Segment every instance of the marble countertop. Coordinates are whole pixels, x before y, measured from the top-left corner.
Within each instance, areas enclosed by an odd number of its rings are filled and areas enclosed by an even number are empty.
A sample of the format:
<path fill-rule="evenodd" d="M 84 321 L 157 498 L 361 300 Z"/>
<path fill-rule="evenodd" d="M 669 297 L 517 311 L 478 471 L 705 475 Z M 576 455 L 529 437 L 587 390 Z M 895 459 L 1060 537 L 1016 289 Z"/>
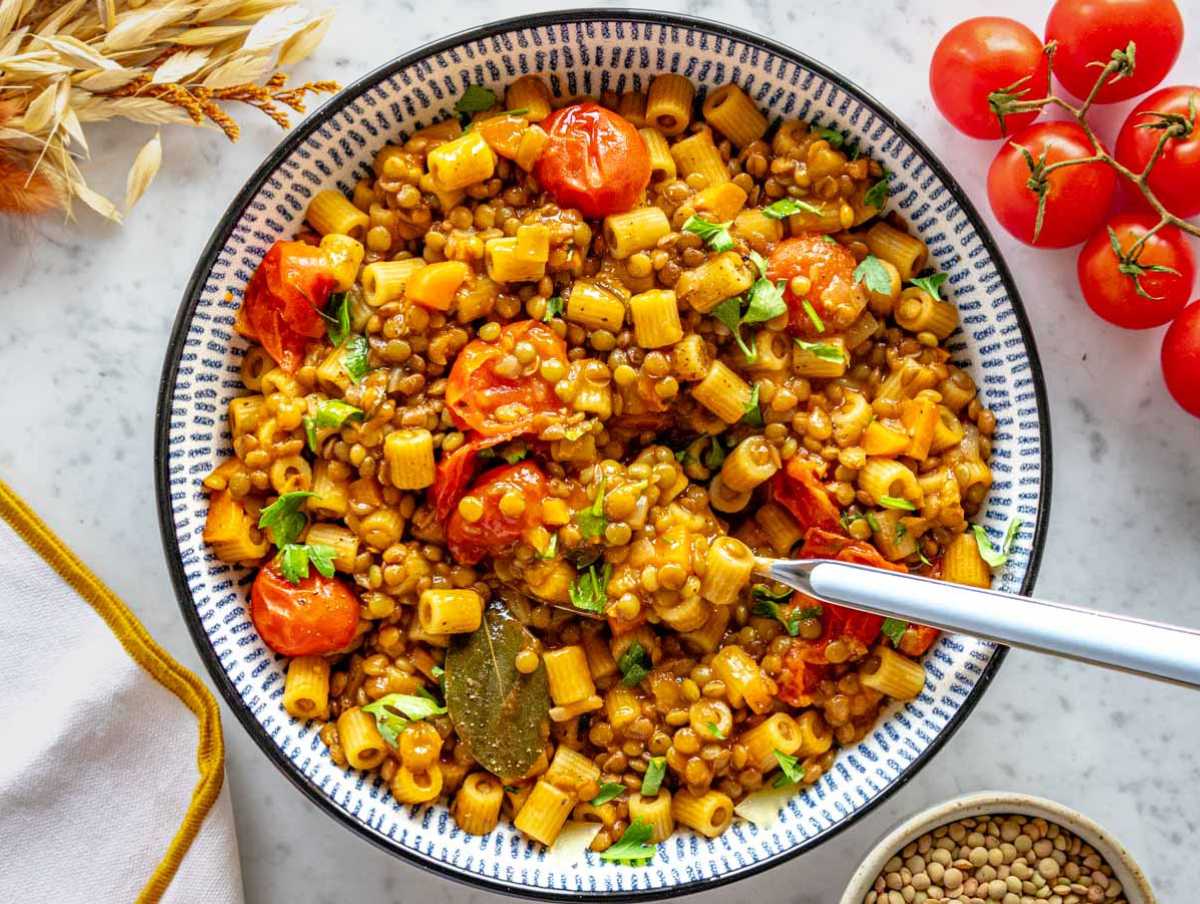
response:
<path fill-rule="evenodd" d="M 248 110 L 241 142 L 230 148 L 218 134 L 172 127 L 163 131 L 165 162 L 157 180 L 124 228 L 112 227 L 87 214 L 73 229 L 49 220 L 0 224 L 0 268 L 6 289 L 0 305 L 0 473 L 128 604 L 177 659 L 206 677 L 180 616 L 162 558 L 151 467 L 155 396 L 167 335 L 188 276 L 212 228 L 241 185 L 281 136 Z M 1193 581 L 1200 579 L 1200 424 L 1174 406 L 1159 381 L 1159 330 L 1126 333 L 1093 318 L 1077 294 L 1073 252 L 1034 252 L 1003 236 L 1000 241 L 1024 297 L 1047 375 L 1055 456 L 1052 522 L 1037 591 L 1046 597 L 1200 626 Z M 1163 901 L 1180 901 L 1196 872 L 1191 840 L 1200 827 L 1194 804 L 1200 782 L 1199 698 L 1181 689 L 1019 652 L 1012 654 L 974 714 L 930 766 L 878 810 L 807 857 L 712 893 L 696 901 L 823 904 L 836 900 L 863 852 L 900 818 L 966 790 L 1005 788 L 1046 795 L 1083 810 L 1109 827 L 1139 857 Z M 921 0 L 785 2 L 717 0 L 654 3 L 642 4 L 729 21 L 793 45 L 848 75 L 906 120 L 945 161 L 1001 236 L 987 209 L 982 177 L 995 146 L 961 137 L 940 119 L 927 93 L 926 66 L 937 37 L 958 19 L 996 11 L 986 0 Z M 500 898 L 451 883 L 387 856 L 320 814 L 271 766 L 227 710 L 228 776 L 236 812 L 247 901 L 492 901 Z M 296 74 L 351 81 L 398 53 L 489 19 L 559 8 L 546 0 L 467 0 L 445 5 L 365 0 L 343 3 L 323 47 Z M 123 196 L 126 167 L 152 128 L 114 124 L 89 131 L 94 159 L 86 171 L 112 197 Z M 1200 80 L 1200 15 L 1191 12 L 1189 41 L 1170 81 Z M 1005 10 L 1040 31 L 1048 1 L 1010 0 Z M 1124 106 L 1101 119 L 1111 137 Z"/>

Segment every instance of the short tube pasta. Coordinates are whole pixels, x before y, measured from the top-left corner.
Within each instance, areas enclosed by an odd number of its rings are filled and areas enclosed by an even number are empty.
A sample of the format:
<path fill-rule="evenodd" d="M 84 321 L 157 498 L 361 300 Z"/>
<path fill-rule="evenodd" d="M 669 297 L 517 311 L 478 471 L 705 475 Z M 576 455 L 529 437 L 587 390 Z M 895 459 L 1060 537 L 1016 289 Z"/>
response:
<path fill-rule="evenodd" d="M 480 626 L 482 617 L 483 599 L 475 590 L 434 588 L 422 591 L 418 605 L 418 616 L 422 630 L 430 634 L 455 634 L 472 632 Z"/>
<path fill-rule="evenodd" d="M 537 781 L 514 819 L 514 826 L 529 837 L 547 846 L 552 844 L 560 832 L 570 812 L 574 802 L 574 797 L 544 779 Z"/>
<path fill-rule="evenodd" d="M 431 802 L 441 794 L 443 785 L 443 775 L 440 766 L 435 764 L 427 770 L 415 772 L 404 766 L 399 767 L 392 778 L 389 788 L 394 798 L 400 803 L 413 805 Z"/>
<path fill-rule="evenodd" d="M 877 505 L 885 497 L 907 500 L 917 506 L 921 504 L 923 495 L 915 474 L 901 462 L 889 459 L 871 458 L 859 473 L 859 485 Z"/>
<path fill-rule="evenodd" d="M 979 551 L 977 540 L 971 532 L 966 532 L 956 536 L 944 551 L 942 575 L 946 581 L 988 589 L 991 585 L 991 572 Z"/>
<path fill-rule="evenodd" d="M 548 769 L 543 775 L 543 779 L 570 793 L 576 793 L 581 786 L 600 781 L 601 769 L 588 757 L 565 745 L 560 745 L 556 751 Z"/>
<path fill-rule="evenodd" d="M 721 470 L 722 480 L 725 486 L 739 492 L 752 490 L 773 476 L 780 468 L 779 452 L 761 436 L 751 436 L 743 440 L 726 457 Z"/>
<path fill-rule="evenodd" d="M 943 300 L 934 299 L 930 294 L 917 287 L 911 287 L 901 292 L 899 301 L 894 310 L 894 317 L 899 325 L 915 333 L 928 332 L 936 336 L 939 340 L 947 338 L 954 330 L 958 323 L 958 312 L 955 306 Z"/>
<path fill-rule="evenodd" d="M 636 252 L 653 248 L 661 238 L 669 234 L 671 230 L 670 223 L 661 208 L 652 206 L 610 215 L 604 219 L 603 230 L 605 240 L 613 257 L 619 259 L 624 259 Z"/>
<path fill-rule="evenodd" d="M 373 308 L 402 298 L 409 280 L 414 274 L 425 266 L 425 261 L 412 258 L 392 261 L 378 261 L 365 266 L 362 271 L 362 282 L 365 300 Z"/>
<path fill-rule="evenodd" d="M 551 697 L 555 704 L 562 706 L 576 703 L 595 694 L 595 687 L 587 663 L 587 659 L 582 646 L 573 645 L 545 652 L 543 656 L 549 682 Z"/>
<path fill-rule="evenodd" d="M 767 772 L 779 765 L 775 755 L 776 751 L 785 755 L 791 755 L 801 748 L 803 740 L 799 727 L 794 719 L 786 713 L 775 713 L 742 735 L 742 741 L 747 751 L 748 762 L 763 772 Z"/>
<path fill-rule="evenodd" d="M 733 817 L 733 802 L 728 796 L 718 791 L 710 790 L 701 795 L 695 795 L 687 789 L 681 789 L 672 796 L 672 815 L 675 821 L 695 830 L 706 837 L 717 837 L 729 826 Z"/>
<path fill-rule="evenodd" d="M 695 88 L 689 80 L 681 76 L 673 74 L 663 74 L 655 77 L 648 93 L 645 111 L 645 122 L 667 136 L 678 135 L 686 129 L 691 120 L 692 106 L 695 94 Z"/>
<path fill-rule="evenodd" d="M 881 222 L 872 226 L 863 237 L 872 254 L 895 267 L 902 282 L 910 280 L 924 268 L 928 255 L 928 250 L 924 242 L 886 223 Z"/>
<path fill-rule="evenodd" d="M 384 443 L 384 456 L 388 466 L 390 481 L 394 487 L 404 490 L 415 490 L 430 486 L 434 483 L 435 464 L 432 434 L 426 428 L 412 428 L 393 431 L 386 436 Z"/>
<path fill-rule="evenodd" d="M 640 130 L 645 124 L 645 115 L 647 99 L 645 93 L 634 91 L 629 91 L 620 95 L 617 105 L 617 113 Z"/>
<path fill-rule="evenodd" d="M 754 556 L 744 543 L 731 537 L 722 537 L 714 541 L 709 547 L 706 557 L 705 573 L 701 586 L 701 595 L 714 605 L 729 605 L 735 602 L 743 588 L 747 586 L 754 564 Z"/>
<path fill-rule="evenodd" d="M 742 419 L 751 400 L 751 387 L 721 361 L 713 361 L 705 378 L 692 387 L 692 394 L 694 398 L 728 424 L 734 424 Z"/>
<path fill-rule="evenodd" d="M 863 685 L 895 699 L 908 700 L 916 698 L 924 688 L 926 677 L 922 664 L 906 657 L 886 646 L 880 645 L 872 653 L 859 673 L 859 679 Z"/>
<path fill-rule="evenodd" d="M 734 145 L 741 148 L 762 137 L 767 130 L 768 122 L 757 106 L 737 85 L 731 83 L 722 86 L 709 93 L 702 105 L 702 114 L 708 123 L 732 141 Z"/>
<path fill-rule="evenodd" d="M 758 664 L 742 647 L 735 645 L 723 647 L 712 662 L 713 668 L 726 684 L 727 694 L 732 704 L 738 706 L 743 703 L 757 713 L 768 711 L 773 704 L 773 692 L 771 683 Z"/>
<path fill-rule="evenodd" d="M 654 289 L 632 296 L 629 301 L 629 310 L 634 323 L 636 341 L 639 347 L 653 349 L 675 344 L 684 336 L 679 316 L 676 296 L 674 291 L 667 289 Z"/>
<path fill-rule="evenodd" d="M 630 820 L 641 819 L 651 827 L 651 835 L 650 842 L 656 844 L 667 839 L 674 832 L 675 822 L 672 812 L 672 794 L 665 788 L 661 788 L 654 797 L 645 797 L 639 793 L 631 794 L 628 803 Z"/>
<path fill-rule="evenodd" d="M 283 706 L 288 713 L 298 719 L 325 718 L 328 709 L 330 666 L 328 660 L 318 656 L 300 656 L 292 659 L 289 663 L 285 680 Z"/>
<path fill-rule="evenodd" d="M 319 192 L 311 199 L 306 211 L 306 221 L 322 236 L 333 234 L 343 235 L 358 240 L 363 240 L 370 221 L 367 214 L 353 205 L 346 197 L 336 190 L 327 189 Z"/>
<path fill-rule="evenodd" d="M 666 138 L 659 130 L 652 128 L 643 128 L 638 130 L 646 146 L 650 158 L 651 168 L 651 185 L 675 179 L 677 172 L 677 167 Z"/>
<path fill-rule="evenodd" d="M 684 178 L 694 175 L 703 177 L 705 186 L 713 186 L 730 180 L 728 166 L 721 154 L 714 144 L 710 133 L 706 131 L 696 133 L 671 145 L 670 150 L 680 176 Z"/>
<path fill-rule="evenodd" d="M 606 329 L 614 332 L 619 330 L 625 319 L 626 303 L 608 288 L 589 280 L 581 280 L 574 283 L 566 301 L 565 319 L 591 329 Z"/>
<path fill-rule="evenodd" d="M 351 766 L 357 769 L 367 770 L 378 767 L 387 754 L 386 745 L 376 726 L 375 718 L 358 707 L 352 707 L 343 711 L 337 721 L 338 736 L 343 752 Z"/>
<path fill-rule="evenodd" d="M 796 753 L 800 756 L 805 757 L 817 756 L 826 752 L 833 746 L 833 733 L 818 710 L 807 710 L 796 720 L 801 739 L 801 743 Z"/>
<path fill-rule="evenodd" d="M 452 813 L 458 827 L 468 834 L 477 835 L 487 835 L 498 825 L 500 811 L 504 798 L 503 787 L 500 781 L 487 772 L 475 772 L 466 776 L 456 795 Z"/>
<path fill-rule="evenodd" d="M 429 152 L 427 158 L 430 173 L 439 189 L 446 191 L 461 189 L 490 178 L 494 173 L 497 162 L 496 154 L 479 133 L 473 131 L 438 146 Z"/>
<path fill-rule="evenodd" d="M 708 313 L 722 301 L 739 295 L 751 288 L 756 278 L 739 254 L 735 252 L 726 252 L 710 258 L 699 266 L 682 274 L 675 287 L 677 295 L 699 313 Z"/>

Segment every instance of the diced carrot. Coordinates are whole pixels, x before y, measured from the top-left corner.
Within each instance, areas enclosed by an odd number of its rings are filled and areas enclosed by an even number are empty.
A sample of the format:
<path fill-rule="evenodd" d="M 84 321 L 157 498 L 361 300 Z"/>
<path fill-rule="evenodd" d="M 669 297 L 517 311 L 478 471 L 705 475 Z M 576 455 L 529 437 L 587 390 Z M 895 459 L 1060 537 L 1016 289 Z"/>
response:
<path fill-rule="evenodd" d="M 918 396 L 917 398 L 901 403 L 901 421 L 909 432 L 910 440 L 906 454 L 919 460 L 923 460 L 928 456 L 938 419 L 938 413 L 936 403 L 928 397 Z"/>
<path fill-rule="evenodd" d="M 523 133 L 529 128 L 528 122 L 522 117 L 507 115 L 500 115 L 476 121 L 474 127 L 496 154 L 509 159 L 517 159 Z"/>
<path fill-rule="evenodd" d="M 870 423 L 864 433 L 862 442 L 863 448 L 867 455 L 884 456 L 894 456 L 902 454 L 909 448 L 910 438 L 904 433 L 899 430 L 892 428 L 877 420 Z"/>
<path fill-rule="evenodd" d="M 408 299 L 423 306 L 441 311 L 449 310 L 456 292 L 471 273 L 468 265 L 460 261 L 446 261 L 432 264 L 422 268 L 409 277 L 405 292 Z"/>

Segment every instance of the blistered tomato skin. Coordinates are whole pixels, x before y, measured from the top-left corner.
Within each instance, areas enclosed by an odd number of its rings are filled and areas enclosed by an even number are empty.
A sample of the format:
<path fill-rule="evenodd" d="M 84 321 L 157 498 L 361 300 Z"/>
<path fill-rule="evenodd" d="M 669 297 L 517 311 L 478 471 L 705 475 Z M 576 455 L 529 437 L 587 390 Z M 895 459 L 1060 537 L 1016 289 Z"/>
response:
<path fill-rule="evenodd" d="M 358 624 L 360 607 L 356 595 L 339 578 L 328 578 L 314 572 L 298 583 L 292 585 L 282 575 L 272 562 L 260 569 L 251 590 L 251 618 L 259 634 L 270 649 L 285 656 L 322 655 L 341 650 L 353 640 Z"/>
<path fill-rule="evenodd" d="M 508 551 L 519 541 L 523 533 L 541 523 L 541 502 L 548 494 L 548 485 L 545 475 L 537 465 L 530 461 L 523 462 L 489 471 L 468 491 L 451 516 L 446 531 L 447 544 L 454 558 L 462 564 L 473 565 L 489 555 L 497 555 Z M 475 509 L 464 514 L 464 506 Z"/>
<path fill-rule="evenodd" d="M 578 209 L 584 216 L 597 219 L 634 208 L 643 195 L 650 180 L 650 158 L 644 142 L 636 128 L 623 117 L 591 101 L 563 107 L 540 124 L 550 137 L 535 167 L 535 174 L 542 187 L 551 193 L 561 207 Z"/>
<path fill-rule="evenodd" d="M 243 333 L 258 340 L 271 357 L 288 373 L 293 373 L 300 367 L 308 340 L 323 337 L 326 327 L 321 313 L 336 283 L 336 279 L 326 253 L 318 247 L 297 241 L 277 241 L 263 258 L 246 289 L 242 307 L 239 312 L 239 327 Z"/>
<path fill-rule="evenodd" d="M 768 260 L 767 278 L 786 282 L 784 297 L 790 311 L 789 326 L 794 333 L 814 337 L 821 334 L 803 305 L 807 300 L 827 330 L 835 332 L 848 328 L 861 312 L 864 302 L 854 276 L 856 260 L 844 246 L 815 233 L 806 233 L 783 240 L 775 246 Z M 796 294 L 792 279 L 800 275 L 809 280 L 809 291 L 804 296 Z"/>

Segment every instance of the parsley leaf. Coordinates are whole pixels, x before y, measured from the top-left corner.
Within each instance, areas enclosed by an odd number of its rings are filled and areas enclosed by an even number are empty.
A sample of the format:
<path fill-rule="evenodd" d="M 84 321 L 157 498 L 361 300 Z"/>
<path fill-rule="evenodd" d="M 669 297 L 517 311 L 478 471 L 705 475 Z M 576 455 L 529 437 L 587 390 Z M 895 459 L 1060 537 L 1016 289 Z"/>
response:
<path fill-rule="evenodd" d="M 618 797 L 626 790 L 624 785 L 620 783 L 610 782 L 601 784 L 599 792 L 590 802 L 592 806 L 600 806 Z"/>
<path fill-rule="evenodd" d="M 748 257 L 757 269 L 761 277 L 765 278 L 767 274 L 768 265 L 765 259 L 756 250 L 750 250 Z"/>
<path fill-rule="evenodd" d="M 910 280 L 911 284 L 917 286 L 927 292 L 934 300 L 940 300 L 939 288 L 949 278 L 947 273 L 938 272 L 926 277 L 920 277 Z"/>
<path fill-rule="evenodd" d="M 881 260 L 873 255 L 868 254 L 858 265 L 854 271 L 853 275 L 855 282 L 862 282 L 870 292 L 882 294 L 889 294 L 891 290 L 891 276 Z"/>
<path fill-rule="evenodd" d="M 598 573 L 595 562 L 585 572 L 578 576 L 571 584 L 569 588 L 570 601 L 575 608 L 596 613 L 603 613 L 607 599 L 607 587 L 611 573 L 611 567 L 607 562 Z"/>
<path fill-rule="evenodd" d="M 557 552 L 558 534 L 554 533 L 550 537 L 545 549 L 539 552 L 539 558 L 548 560 L 555 558 Z"/>
<path fill-rule="evenodd" d="M 599 855 L 602 860 L 617 862 L 631 862 L 648 860 L 653 857 L 657 849 L 656 845 L 648 844 L 653 834 L 651 826 L 640 816 L 632 821 L 619 840 Z"/>
<path fill-rule="evenodd" d="M 714 223 L 692 214 L 683 225 L 683 230 L 700 236 L 712 250 L 720 252 L 731 250 L 734 246 L 734 241 L 728 229 L 732 222 L 720 223 Z"/>
<path fill-rule="evenodd" d="M 821 617 L 823 613 L 823 606 L 820 604 L 799 609 L 799 616 L 802 621 Z"/>
<path fill-rule="evenodd" d="M 577 521 L 580 532 L 583 537 L 589 539 L 597 539 L 603 536 L 607 525 L 607 521 L 603 508 L 607 476 L 601 476 L 592 505 L 578 513 Z"/>
<path fill-rule="evenodd" d="M 708 733 L 719 740 L 724 740 L 727 736 L 714 721 L 706 722 L 706 729 Z"/>
<path fill-rule="evenodd" d="M 879 524 L 872 512 L 866 512 L 865 517 L 871 530 L 875 533 L 879 533 L 881 529 Z"/>
<path fill-rule="evenodd" d="M 501 455 L 507 464 L 515 464 L 525 459 L 529 455 L 529 451 L 526 447 L 522 447 L 515 449 L 511 449 Z"/>
<path fill-rule="evenodd" d="M 690 457 L 689 449 L 685 447 L 685 448 L 674 451 L 674 458 L 681 464 L 686 464 Z"/>
<path fill-rule="evenodd" d="M 556 295 L 548 299 L 545 312 L 542 318 L 543 322 L 549 322 L 555 317 L 561 317 L 565 309 L 564 299 L 560 296 Z"/>
<path fill-rule="evenodd" d="M 1008 526 L 1000 548 L 994 547 L 982 526 L 978 525 L 972 525 L 979 549 L 980 555 L 989 566 L 995 568 L 1003 566 L 1007 561 L 1014 541 L 1022 525 L 1020 519 L 1013 519 Z"/>
<path fill-rule="evenodd" d="M 908 623 L 903 620 L 892 618 L 886 618 L 881 627 L 881 633 L 885 636 L 892 640 L 893 644 L 898 645 L 908 627 Z"/>
<path fill-rule="evenodd" d="M 467 114 L 487 111 L 493 107 L 497 101 L 496 94 L 489 88 L 479 85 L 469 85 L 454 106 L 455 111 L 461 114 Z"/>
<path fill-rule="evenodd" d="M 371 703 L 362 707 L 362 711 L 374 716 L 379 732 L 393 748 L 397 745 L 398 737 L 412 721 L 420 721 L 434 716 L 447 714 L 447 709 L 430 696 L 422 696 L 395 693 L 386 695 Z"/>
<path fill-rule="evenodd" d="M 790 599 L 793 592 L 787 589 L 780 591 L 772 591 L 767 585 L 757 584 L 752 587 L 752 597 L 754 601 L 753 614 L 779 621 L 784 627 L 789 636 L 796 637 L 799 633 L 801 617 L 799 612 L 795 610 L 788 612 L 783 609 L 781 605 Z"/>
<path fill-rule="evenodd" d="M 740 297 L 735 296 L 724 301 L 712 309 L 711 313 L 728 328 L 749 364 L 757 361 L 757 351 L 746 344 L 742 337 L 740 329 L 742 320 L 740 309 Z"/>
<path fill-rule="evenodd" d="M 640 793 L 646 797 L 654 797 L 658 794 L 666 773 L 666 763 L 665 756 L 651 757 L 644 775 Z"/>
<path fill-rule="evenodd" d="M 347 292 L 332 293 L 328 299 L 326 308 L 322 315 L 327 322 L 327 333 L 329 340 L 334 347 L 340 346 L 350 331 L 349 306 Z"/>
<path fill-rule="evenodd" d="M 799 784 L 803 779 L 805 770 L 801 765 L 798 757 L 782 753 L 776 748 L 773 752 L 781 771 L 773 783 L 773 787 L 782 787 L 788 784 Z"/>
<path fill-rule="evenodd" d="M 879 504 L 889 508 L 908 511 L 916 511 L 916 507 L 913 503 L 906 499 L 885 495 L 879 497 Z"/>
<path fill-rule="evenodd" d="M 890 181 L 895 175 L 885 170 L 882 178 L 871 186 L 864 195 L 863 204 L 881 211 L 890 194 Z"/>
<path fill-rule="evenodd" d="M 347 420 L 354 419 L 362 420 L 365 416 L 363 411 L 341 400 L 331 399 L 318 403 L 315 416 L 315 426 L 319 428 L 340 428 Z"/>
<path fill-rule="evenodd" d="M 755 383 L 752 388 L 750 398 L 746 404 L 745 410 L 742 418 L 742 422 L 752 426 L 762 427 L 765 424 L 759 402 L 760 389 L 758 383 Z"/>
<path fill-rule="evenodd" d="M 843 363 L 845 359 L 842 349 L 838 345 L 818 342 L 809 342 L 796 338 L 795 343 L 801 348 L 822 360 L 838 363 Z"/>
<path fill-rule="evenodd" d="M 302 420 L 303 427 L 305 432 L 308 448 L 315 453 L 318 451 L 318 438 L 316 428 L 315 419 L 305 414 Z"/>
<path fill-rule="evenodd" d="M 370 346 L 365 336 L 355 334 L 347 339 L 341 359 L 342 366 L 353 382 L 358 383 L 370 371 L 369 358 Z"/>
<path fill-rule="evenodd" d="M 825 139 L 833 148 L 841 148 L 845 142 L 845 136 L 840 132 L 831 128 L 825 127 L 820 127 L 813 130 L 813 133 L 819 137 Z"/>
<path fill-rule="evenodd" d="M 271 532 L 272 541 L 280 548 L 294 543 L 307 524 L 307 517 L 300 509 L 306 499 L 316 494 L 306 491 L 297 491 L 283 494 L 273 503 L 261 511 L 258 524 L 259 528 L 268 528 Z"/>
<path fill-rule="evenodd" d="M 919 558 L 922 563 L 927 566 L 932 567 L 932 563 L 918 546 L 917 553 Z"/>
<path fill-rule="evenodd" d="M 622 682 L 625 686 L 632 687 L 638 685 L 649 673 L 650 660 L 640 642 L 635 640 L 627 647 L 618 660 L 618 666 L 623 675 Z"/>
<path fill-rule="evenodd" d="M 782 198 L 763 208 L 762 213 L 770 219 L 783 219 L 795 214 L 806 213 L 817 215 L 822 215 L 823 211 L 819 206 L 793 198 Z"/>
<path fill-rule="evenodd" d="M 818 333 L 825 333 L 825 326 L 823 321 L 809 300 L 805 299 L 801 301 L 803 309 L 816 329 Z"/>
<path fill-rule="evenodd" d="M 771 320 L 787 311 L 787 306 L 783 294 L 786 283 L 782 279 L 774 283 L 767 279 L 761 278 L 753 284 L 749 294 L 749 304 L 745 313 L 742 317 L 742 323 L 759 323 Z"/>
<path fill-rule="evenodd" d="M 704 453 L 702 464 L 710 470 L 716 470 L 721 467 L 726 457 L 726 452 L 723 446 L 715 436 L 711 438 L 711 446 L 709 450 Z"/>

